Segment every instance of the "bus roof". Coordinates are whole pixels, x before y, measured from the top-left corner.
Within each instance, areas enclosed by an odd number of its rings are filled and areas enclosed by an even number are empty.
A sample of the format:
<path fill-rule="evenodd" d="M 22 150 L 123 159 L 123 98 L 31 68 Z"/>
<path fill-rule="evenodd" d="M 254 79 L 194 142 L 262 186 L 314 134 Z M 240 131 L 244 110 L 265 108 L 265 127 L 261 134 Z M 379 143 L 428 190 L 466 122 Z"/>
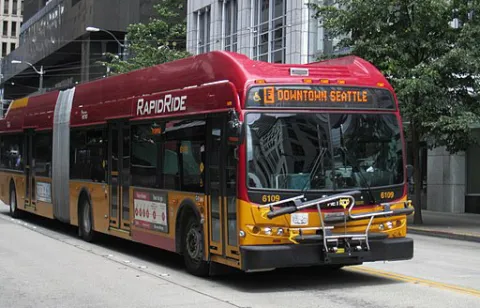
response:
<path fill-rule="evenodd" d="M 161 99 L 168 93 L 176 93 L 179 97 L 187 93 L 197 101 L 189 103 L 194 107 L 189 111 L 196 113 L 229 108 L 239 107 L 238 98 L 243 96 L 247 87 L 256 82 L 269 83 L 301 83 L 305 82 L 320 83 L 320 81 L 336 84 L 341 80 L 342 85 L 373 87 L 382 87 L 394 91 L 380 71 L 367 61 L 355 56 L 351 56 L 301 65 L 289 64 L 276 64 L 252 60 L 242 54 L 223 51 L 213 51 L 203 54 L 81 84 L 76 86 L 71 110 L 71 125 L 90 125 L 94 123 L 102 123 L 109 119 L 139 116 L 138 107 L 134 101 L 142 97 L 149 101 Z M 19 131 L 29 128 L 39 130 L 52 128 L 55 106 L 60 91 L 56 91 L 17 100 L 11 103 L 4 119 L 0 119 L 0 132 L 11 131 Z M 205 104 L 205 98 L 214 96 L 218 99 L 213 103 Z M 85 118 L 84 110 L 90 110 L 87 114 L 88 121 Z M 143 117 L 149 114 L 140 110 Z"/>

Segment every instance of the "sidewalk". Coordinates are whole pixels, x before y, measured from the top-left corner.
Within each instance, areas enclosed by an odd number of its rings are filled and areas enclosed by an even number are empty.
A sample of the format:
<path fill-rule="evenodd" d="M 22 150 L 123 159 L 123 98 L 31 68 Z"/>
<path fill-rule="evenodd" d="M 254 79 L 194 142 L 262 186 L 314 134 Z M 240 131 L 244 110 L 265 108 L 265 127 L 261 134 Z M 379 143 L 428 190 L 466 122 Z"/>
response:
<path fill-rule="evenodd" d="M 408 233 L 447 238 L 471 241 L 480 242 L 480 214 L 472 214 L 464 213 L 460 214 L 454 213 L 447 213 L 422 210 L 423 224 L 421 225 L 413 225 L 413 215 L 408 218 Z"/>

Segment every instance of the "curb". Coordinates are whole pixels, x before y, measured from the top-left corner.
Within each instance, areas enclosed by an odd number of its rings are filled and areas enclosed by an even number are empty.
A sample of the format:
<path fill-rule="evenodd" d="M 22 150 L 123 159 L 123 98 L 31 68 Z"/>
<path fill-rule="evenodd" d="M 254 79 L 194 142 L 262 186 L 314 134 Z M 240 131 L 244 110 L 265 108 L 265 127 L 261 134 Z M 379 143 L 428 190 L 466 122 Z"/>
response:
<path fill-rule="evenodd" d="M 423 235 L 427 236 L 443 238 L 459 240 L 474 242 L 480 243 L 480 235 L 463 233 L 459 233 L 442 231 L 425 229 L 413 227 L 408 227 L 407 232 L 413 234 Z"/>

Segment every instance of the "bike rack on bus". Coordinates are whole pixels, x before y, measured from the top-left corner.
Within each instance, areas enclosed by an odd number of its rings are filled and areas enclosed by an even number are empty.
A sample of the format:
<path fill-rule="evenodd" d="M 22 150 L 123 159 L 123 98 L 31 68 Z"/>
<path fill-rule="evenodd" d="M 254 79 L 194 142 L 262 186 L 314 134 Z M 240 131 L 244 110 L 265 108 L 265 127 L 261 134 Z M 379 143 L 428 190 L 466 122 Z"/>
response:
<path fill-rule="evenodd" d="M 322 240 L 326 261 L 328 261 L 328 255 L 342 253 L 347 253 L 351 256 L 352 250 L 351 244 L 355 242 L 359 244 L 354 247 L 353 252 L 370 252 L 370 244 L 369 240 L 371 235 L 381 238 L 386 238 L 388 234 L 380 233 L 370 234 L 370 228 L 375 217 L 386 217 L 406 215 L 412 214 L 414 210 L 411 206 L 411 202 L 407 201 L 403 202 L 404 207 L 400 209 L 391 209 L 392 203 L 382 203 L 378 205 L 383 209 L 379 211 L 356 214 L 352 212 L 355 206 L 355 200 L 354 195 L 360 195 L 361 191 L 351 191 L 320 198 L 308 201 L 304 201 L 304 195 L 302 195 L 276 202 L 263 205 L 260 207 L 269 207 L 270 209 L 266 216 L 270 219 L 287 214 L 292 214 L 306 208 L 316 207 L 320 220 L 320 227 L 290 228 L 290 240 L 298 245 L 301 242 L 318 241 Z M 334 202 L 344 208 L 343 217 L 324 218 L 321 206 Z M 347 233 L 347 221 L 355 220 L 370 219 L 364 233 Z M 329 225 L 325 223 L 339 224 L 337 223 L 344 222 L 344 234 L 337 233 L 333 234 L 331 230 L 339 226 Z M 308 231 L 321 230 L 322 234 L 304 235 L 304 231 Z M 273 207 L 287 203 L 292 203 L 294 204 L 276 209 Z M 339 241 L 343 241 L 345 247 L 339 250 Z M 398 205 L 398 202 L 393 203 Z"/>

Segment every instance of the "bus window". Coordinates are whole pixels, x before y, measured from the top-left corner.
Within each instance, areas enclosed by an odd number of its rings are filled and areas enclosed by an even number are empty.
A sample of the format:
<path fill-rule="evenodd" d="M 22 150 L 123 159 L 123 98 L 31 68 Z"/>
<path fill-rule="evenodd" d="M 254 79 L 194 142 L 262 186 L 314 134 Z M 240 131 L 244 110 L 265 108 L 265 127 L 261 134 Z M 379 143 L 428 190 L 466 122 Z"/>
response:
<path fill-rule="evenodd" d="M 157 168 L 160 157 L 159 156 L 161 152 L 161 135 L 157 134 L 152 129 L 153 124 L 144 124 L 140 125 L 132 126 L 131 172 L 132 180 L 132 185 L 140 187 L 155 188 L 163 188 L 160 177 L 159 178 Z"/>
<path fill-rule="evenodd" d="M 183 181 L 182 189 L 187 191 L 198 192 L 203 192 L 203 183 L 201 179 L 202 174 L 201 165 L 202 162 L 201 157 L 201 146 L 203 145 L 203 141 L 182 141 L 181 146 L 183 173 L 182 177 Z"/>
<path fill-rule="evenodd" d="M 34 151 L 35 167 L 34 165 L 35 171 L 35 176 L 51 177 L 52 167 L 51 169 L 52 155 L 52 132 L 47 133 L 37 134 L 34 138 Z"/>
<path fill-rule="evenodd" d="M 170 141 L 165 144 L 163 171 L 164 181 L 165 185 L 165 189 L 180 189 L 179 184 L 178 175 L 179 177 L 178 168 L 178 164 L 177 145 L 176 141 Z"/>
<path fill-rule="evenodd" d="M 1 137 L 1 143 L 0 164 L 0 168 L 4 169 L 15 170 L 23 170 L 23 137 L 20 135 L 5 135 Z"/>
<path fill-rule="evenodd" d="M 204 164 L 202 158 L 205 141 L 205 130 L 206 128 L 204 120 L 189 120 L 171 121 L 167 123 L 165 131 L 166 138 L 165 149 L 164 174 L 165 180 L 165 188 L 194 192 L 204 192 L 204 187 L 203 172 Z"/>
<path fill-rule="evenodd" d="M 73 179 L 77 179 L 90 180 L 96 182 L 105 182 L 105 169 L 102 162 L 106 159 L 106 152 L 105 131 L 98 129 L 93 129 L 85 131 L 71 131 L 70 178 Z"/>

